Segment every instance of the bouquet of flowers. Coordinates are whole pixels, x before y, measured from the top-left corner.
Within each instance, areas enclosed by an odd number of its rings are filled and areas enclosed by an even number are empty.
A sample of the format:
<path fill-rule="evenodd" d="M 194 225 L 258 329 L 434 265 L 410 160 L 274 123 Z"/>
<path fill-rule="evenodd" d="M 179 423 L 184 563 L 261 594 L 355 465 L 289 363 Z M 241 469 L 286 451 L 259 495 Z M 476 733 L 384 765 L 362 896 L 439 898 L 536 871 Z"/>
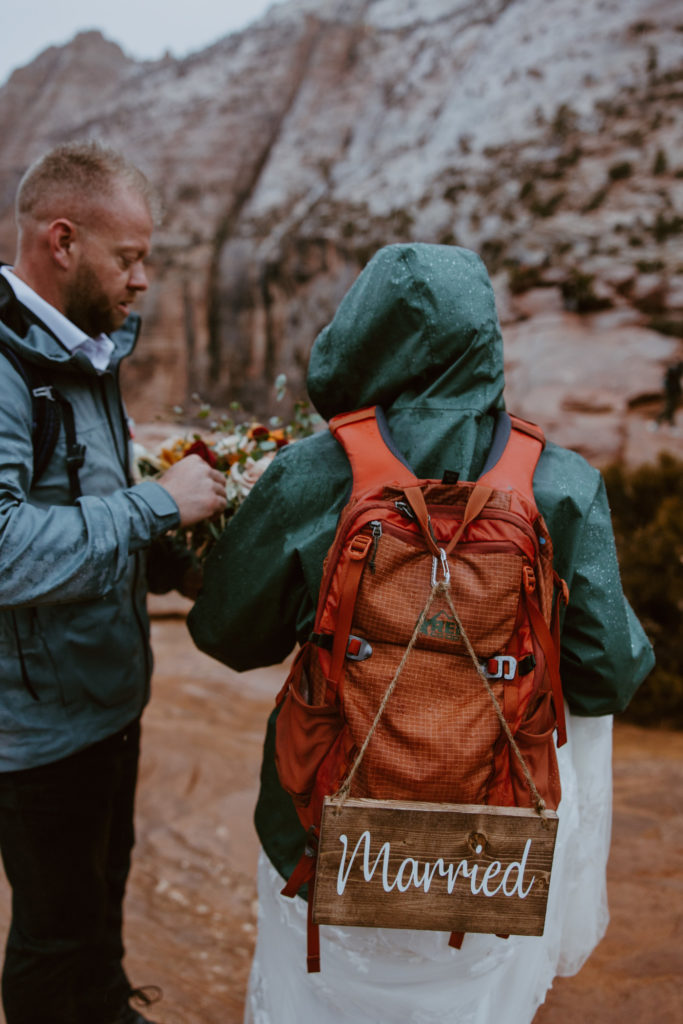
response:
<path fill-rule="evenodd" d="M 227 415 L 211 423 L 208 430 L 188 430 L 182 435 L 169 437 L 155 453 L 134 441 L 135 472 L 137 479 L 158 477 L 179 460 L 191 454 L 196 454 L 225 475 L 227 504 L 225 511 L 212 519 L 178 531 L 184 543 L 202 560 L 247 496 L 252 487 L 265 471 L 280 448 L 313 433 L 321 418 L 310 411 L 308 403 L 300 401 L 295 402 L 293 420 L 285 424 L 277 417 L 272 418 L 267 426 L 257 422 L 236 423 L 232 417 Z M 202 404 L 196 416 L 200 419 L 207 419 L 212 411 L 209 405 Z M 279 378 L 279 398 L 284 392 L 284 386 Z M 177 408 L 173 411 L 181 416 L 184 410 Z M 232 406 L 233 411 L 240 407 Z"/>

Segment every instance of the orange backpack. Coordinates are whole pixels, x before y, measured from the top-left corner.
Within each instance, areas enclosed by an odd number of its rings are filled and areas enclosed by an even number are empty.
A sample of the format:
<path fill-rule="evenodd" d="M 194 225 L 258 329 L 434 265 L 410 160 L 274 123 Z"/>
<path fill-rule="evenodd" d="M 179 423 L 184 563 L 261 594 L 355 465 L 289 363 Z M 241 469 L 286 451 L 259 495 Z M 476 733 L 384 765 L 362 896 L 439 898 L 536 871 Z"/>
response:
<path fill-rule="evenodd" d="M 330 429 L 350 459 L 354 484 L 325 563 L 313 633 L 298 653 L 277 702 L 276 763 L 281 783 L 291 797 L 311 840 L 282 893 L 293 896 L 308 883 L 309 915 L 309 970 L 319 970 L 318 935 L 311 914 L 316 861 L 315 850 L 324 796 L 336 794 L 343 783 L 353 797 L 526 807 L 533 805 L 529 774 L 545 806 L 555 809 L 560 801 L 560 786 L 553 733 L 557 726 L 559 746 L 566 740 L 559 662 L 559 605 L 567 590 L 553 569 L 552 542 L 533 498 L 532 479 L 545 440 L 536 426 L 501 412 L 487 463 L 477 482 L 419 481 L 392 443 L 382 410 L 370 408 L 332 418 Z"/>

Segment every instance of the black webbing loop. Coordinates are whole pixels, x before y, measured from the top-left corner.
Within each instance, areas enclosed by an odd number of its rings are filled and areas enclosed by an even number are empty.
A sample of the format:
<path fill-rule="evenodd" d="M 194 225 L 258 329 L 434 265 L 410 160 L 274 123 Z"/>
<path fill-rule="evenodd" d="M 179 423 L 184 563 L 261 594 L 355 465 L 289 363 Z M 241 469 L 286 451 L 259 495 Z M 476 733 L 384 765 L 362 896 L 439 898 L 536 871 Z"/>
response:
<path fill-rule="evenodd" d="M 52 388 L 52 392 L 61 409 L 65 434 L 67 455 L 66 459 L 72 502 L 82 495 L 78 472 L 82 467 L 85 460 L 86 446 L 78 442 L 76 434 L 74 415 L 71 405 L 56 389 Z"/>

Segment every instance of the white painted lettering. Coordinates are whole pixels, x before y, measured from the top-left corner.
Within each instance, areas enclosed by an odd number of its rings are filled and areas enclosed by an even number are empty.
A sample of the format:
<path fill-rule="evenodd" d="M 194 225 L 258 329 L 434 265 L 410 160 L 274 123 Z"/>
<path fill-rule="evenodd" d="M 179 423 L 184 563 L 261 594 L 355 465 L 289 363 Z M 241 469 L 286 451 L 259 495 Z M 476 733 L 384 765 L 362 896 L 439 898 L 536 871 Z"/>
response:
<path fill-rule="evenodd" d="M 348 838 L 344 833 L 339 837 L 344 849 L 341 857 L 337 882 L 337 892 L 339 896 L 343 894 L 354 860 L 360 846 L 364 842 L 363 859 L 363 873 L 366 883 L 371 880 L 377 868 L 379 861 L 383 859 L 382 877 L 383 881 L 383 888 L 387 893 L 394 885 L 388 886 L 388 864 L 390 849 L 389 841 L 383 844 L 372 867 L 370 867 L 370 850 L 371 836 L 369 831 L 365 830 L 359 838 L 349 860 L 348 867 L 344 871 L 344 867 L 348 845 Z"/>
<path fill-rule="evenodd" d="M 399 891 L 404 892 L 413 884 L 419 887 L 419 882 L 416 875 L 418 866 L 416 861 L 412 858 L 408 857 L 401 862 L 396 875 L 395 884 Z M 409 867 L 410 873 L 407 882 L 403 880 L 404 871 Z"/>
<path fill-rule="evenodd" d="M 502 887 L 504 881 L 499 882 L 495 889 L 491 890 L 489 888 L 489 881 L 497 875 L 501 869 L 501 865 L 499 861 L 492 861 L 487 867 L 483 877 L 481 887 L 485 894 L 490 897 L 494 896 Z"/>
<path fill-rule="evenodd" d="M 535 881 L 534 875 L 525 888 L 524 877 L 532 840 L 527 839 L 521 860 L 509 863 L 497 884 L 493 884 L 503 867 L 500 861 L 494 860 L 487 865 L 479 879 L 479 871 L 483 864 L 469 864 L 465 858 L 456 863 L 447 863 L 440 857 L 433 862 L 421 862 L 410 856 L 403 859 L 398 866 L 394 878 L 390 882 L 389 869 L 391 848 L 388 840 L 382 844 L 375 858 L 371 863 L 372 835 L 367 829 L 361 833 L 349 857 L 349 841 L 346 833 L 338 836 L 343 848 L 337 878 L 337 892 L 341 897 L 346 887 L 354 862 L 362 850 L 362 871 L 365 882 L 371 882 L 381 862 L 381 877 L 383 890 L 388 893 L 395 888 L 400 892 L 406 892 L 410 887 L 423 888 L 425 893 L 429 892 L 435 875 L 446 878 L 447 892 L 452 894 L 459 875 L 469 880 L 472 894 L 490 898 L 502 891 L 507 898 L 517 894 L 522 900 L 527 897 Z"/>
<path fill-rule="evenodd" d="M 439 874 L 447 876 L 447 890 L 448 894 L 452 893 L 459 873 L 462 871 L 465 875 L 467 872 L 467 863 L 466 860 L 460 862 L 456 865 L 450 862 L 445 869 L 439 868 Z M 440 857 L 439 860 L 443 864 Z"/>
<path fill-rule="evenodd" d="M 511 862 L 506 869 L 504 873 L 502 885 L 504 894 L 509 897 L 517 890 L 520 898 L 525 899 L 532 887 L 535 880 L 535 876 L 532 877 L 525 891 L 523 885 L 524 873 L 528 856 L 531 846 L 531 839 L 527 839 L 523 855 L 520 862 Z M 516 870 L 517 878 L 510 892 L 508 891 L 507 884 L 511 874 Z"/>

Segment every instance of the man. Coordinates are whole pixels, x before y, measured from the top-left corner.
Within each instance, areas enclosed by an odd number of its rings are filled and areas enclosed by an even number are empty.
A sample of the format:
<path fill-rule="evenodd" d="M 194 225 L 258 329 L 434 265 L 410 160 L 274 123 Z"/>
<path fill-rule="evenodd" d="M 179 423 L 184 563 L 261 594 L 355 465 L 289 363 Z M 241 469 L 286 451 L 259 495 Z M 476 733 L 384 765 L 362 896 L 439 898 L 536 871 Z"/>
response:
<path fill-rule="evenodd" d="M 130 306 L 147 287 L 145 268 L 153 225 L 153 195 L 145 176 L 116 153 L 94 144 L 57 146 L 26 171 L 17 194 L 18 249 L 14 268 L 0 267 L 0 675 L 0 847 L 12 894 L 12 918 L 1 985 L 7 1024 L 141 1024 L 146 1020 L 128 1002 L 135 993 L 122 967 L 122 906 L 133 841 L 133 812 L 141 714 L 149 695 L 151 660 L 145 604 L 147 550 L 171 528 L 196 522 L 224 509 L 224 478 L 195 456 L 178 463 L 157 482 L 131 483 L 129 457 L 129 434 L 118 387 L 118 364 L 134 347 L 140 322 Z M 52 455 L 37 452 L 39 422 L 57 411 L 58 434 Z"/>
<path fill-rule="evenodd" d="M 279 784 L 274 758 L 274 712 L 267 733 L 255 823 L 265 852 L 259 867 L 259 932 L 244 1021 L 274 1024 L 314 1021 L 319 1024 L 398 1024 L 415 1019 L 476 1024 L 529 1024 L 557 972 L 574 973 L 600 938 L 606 925 L 605 868 L 609 839 L 611 713 L 622 709 L 653 664 L 652 650 L 621 589 L 608 506 L 600 474 L 575 453 L 548 442 L 533 479 L 534 494 L 552 537 L 557 572 L 567 581 L 571 595 L 562 627 L 561 667 L 570 741 L 558 751 L 563 796 L 545 933 L 543 937 L 467 935 L 461 950 L 448 948 L 446 934 L 398 930 L 323 927 L 321 975 L 306 975 L 306 910 L 303 900 L 282 898 L 280 890 L 301 856 L 307 839 L 291 800 Z M 474 253 L 456 247 L 413 244 L 382 248 L 364 269 L 313 346 L 306 379 L 311 400 L 324 418 L 376 404 L 382 406 L 394 443 L 420 478 L 474 480 L 480 475 L 490 449 L 498 410 L 504 409 L 503 348 L 492 289 L 484 265 Z M 188 621 L 197 646 L 239 671 L 279 662 L 312 632 L 324 558 L 350 491 L 351 471 L 346 455 L 328 430 L 283 448 L 228 526 L 207 562 L 203 589 Z"/>

